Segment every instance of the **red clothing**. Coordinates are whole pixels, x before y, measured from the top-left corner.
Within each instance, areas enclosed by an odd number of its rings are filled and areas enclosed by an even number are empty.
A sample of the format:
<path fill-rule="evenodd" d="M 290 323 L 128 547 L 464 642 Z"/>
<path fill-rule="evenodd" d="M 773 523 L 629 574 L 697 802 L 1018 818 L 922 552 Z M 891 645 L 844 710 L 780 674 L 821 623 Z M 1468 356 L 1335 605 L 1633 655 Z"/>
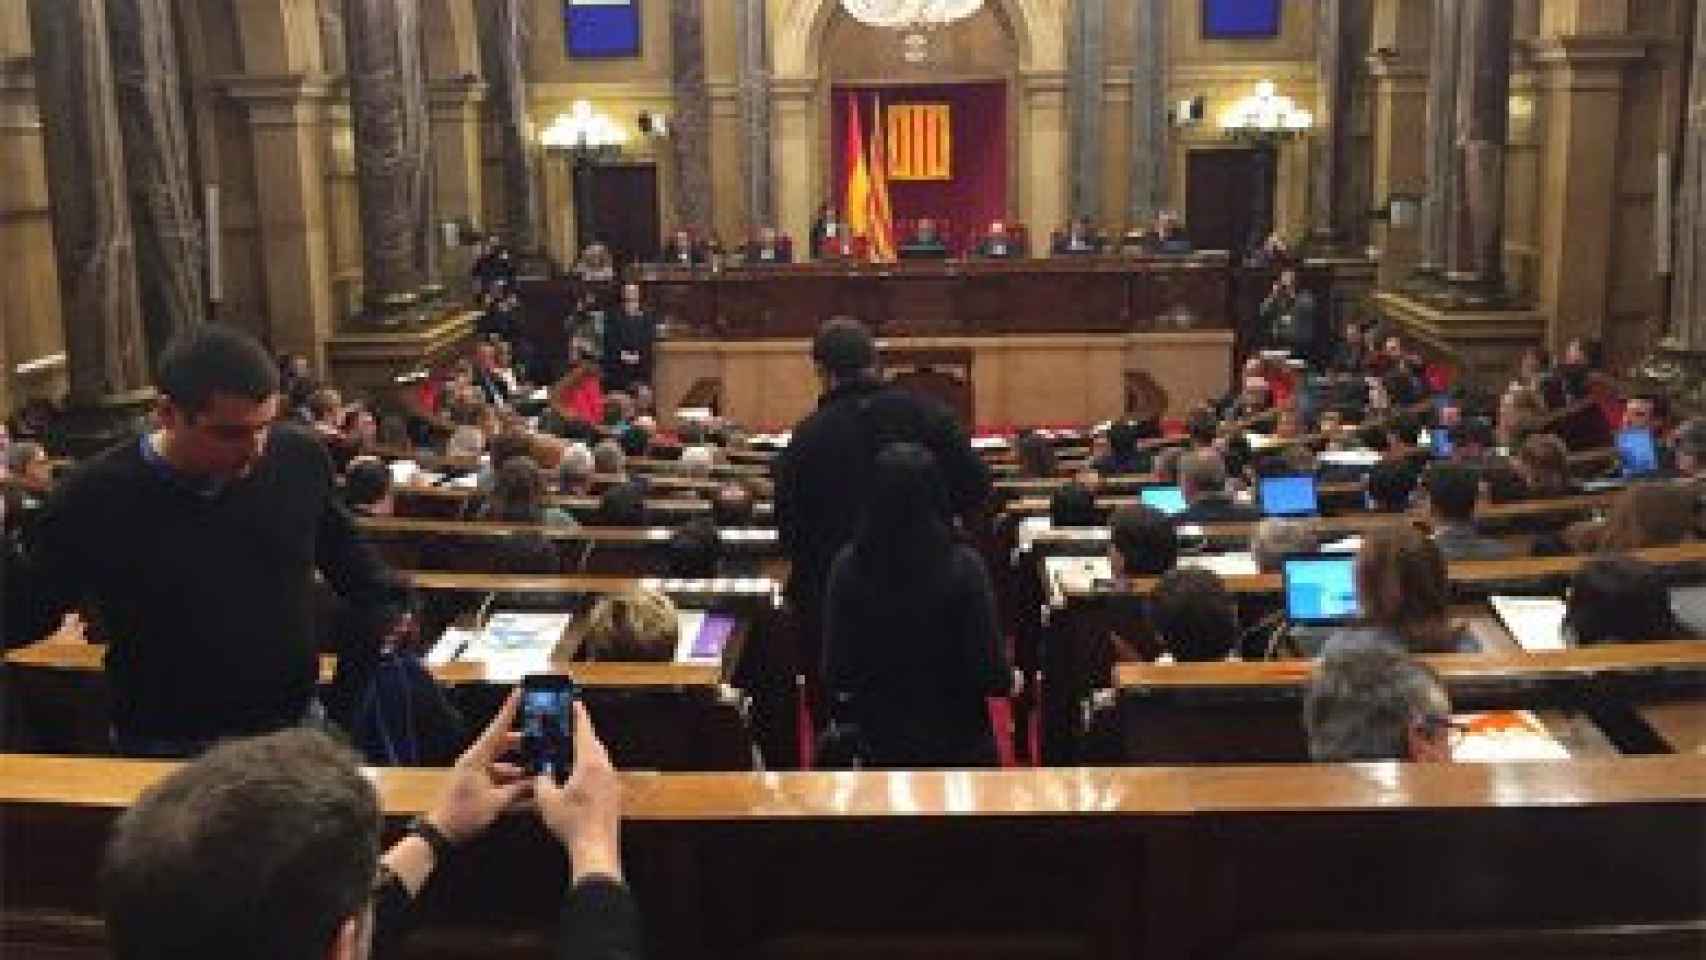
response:
<path fill-rule="evenodd" d="M 577 378 L 572 375 L 561 382 L 557 390 L 556 405 L 558 410 L 567 417 L 577 418 L 596 425 L 601 421 L 603 414 L 603 395 L 598 375 L 589 372 Z"/>

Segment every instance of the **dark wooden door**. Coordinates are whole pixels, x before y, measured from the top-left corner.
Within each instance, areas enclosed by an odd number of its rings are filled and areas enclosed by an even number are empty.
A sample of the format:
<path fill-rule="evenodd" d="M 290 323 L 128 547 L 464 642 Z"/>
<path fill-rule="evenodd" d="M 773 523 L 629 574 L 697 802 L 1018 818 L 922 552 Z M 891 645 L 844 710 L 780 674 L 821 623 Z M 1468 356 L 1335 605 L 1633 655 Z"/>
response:
<path fill-rule="evenodd" d="M 1224 148 L 1220 149 L 1192 149 L 1188 154 L 1185 224 L 1197 249 L 1243 251 L 1267 235 L 1273 222 L 1274 170 L 1274 152 L 1265 148 Z"/>
<path fill-rule="evenodd" d="M 578 169 L 576 233 L 583 245 L 596 239 L 608 244 L 620 267 L 632 262 L 656 260 L 661 247 L 657 170 L 655 164 L 585 164 Z"/>

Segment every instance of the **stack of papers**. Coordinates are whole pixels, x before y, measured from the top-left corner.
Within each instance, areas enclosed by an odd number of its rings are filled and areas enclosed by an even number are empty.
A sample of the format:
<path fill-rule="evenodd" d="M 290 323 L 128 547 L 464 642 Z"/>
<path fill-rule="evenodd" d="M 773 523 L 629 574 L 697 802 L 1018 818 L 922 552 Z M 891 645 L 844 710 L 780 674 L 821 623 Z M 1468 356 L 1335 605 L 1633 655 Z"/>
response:
<path fill-rule="evenodd" d="M 1561 650 L 1565 648 L 1563 633 L 1566 604 L 1562 599 L 1547 597 L 1491 596 L 1490 603 L 1504 625 L 1525 651 Z"/>
<path fill-rule="evenodd" d="M 1205 555 L 1192 555 L 1180 557 L 1176 563 L 1179 568 L 1190 568 L 1210 571 L 1222 577 L 1253 576 L 1261 572 L 1253 555 L 1246 552 Z"/>
<path fill-rule="evenodd" d="M 1452 749 L 1453 759 L 1462 762 L 1486 762 L 1568 760 L 1571 754 L 1531 711 L 1496 711 L 1487 713 L 1459 715 L 1453 719 L 1466 728 L 1465 737 Z"/>
<path fill-rule="evenodd" d="M 1322 453 L 1319 459 L 1320 463 L 1330 465 L 1353 467 L 1373 467 L 1381 461 L 1382 454 L 1377 451 L 1349 450 L 1347 451 L 1329 451 Z"/>

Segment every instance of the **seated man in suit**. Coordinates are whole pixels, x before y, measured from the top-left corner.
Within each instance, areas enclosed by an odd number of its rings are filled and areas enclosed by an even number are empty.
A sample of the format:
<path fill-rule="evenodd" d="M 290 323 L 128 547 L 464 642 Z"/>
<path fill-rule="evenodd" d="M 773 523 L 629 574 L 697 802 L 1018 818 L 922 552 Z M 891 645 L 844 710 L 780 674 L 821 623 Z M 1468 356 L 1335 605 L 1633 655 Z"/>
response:
<path fill-rule="evenodd" d="M 918 259 L 946 258 L 948 254 L 947 247 L 933 219 L 923 218 L 918 221 L 915 231 L 911 237 L 900 246 L 899 253 L 901 258 Z"/>
<path fill-rule="evenodd" d="M 1423 481 L 1435 543 L 1447 561 L 1508 559 L 1515 555 L 1509 544 L 1482 536 L 1475 527 L 1475 513 L 1481 486 L 1481 474 L 1473 468 L 1455 463 L 1436 463 L 1430 467 Z"/>
<path fill-rule="evenodd" d="M 695 243 L 688 230 L 677 230 L 666 244 L 662 253 L 662 261 L 668 265 L 691 266 L 701 264 L 705 261 L 705 252 L 702 246 Z"/>
<path fill-rule="evenodd" d="M 1228 475 L 1224 459 L 1215 450 L 1194 450 L 1181 457 L 1178 468 L 1178 479 L 1181 492 L 1187 504 L 1187 509 L 1176 517 L 1177 522 L 1184 524 L 1227 522 L 1253 522 L 1262 519 L 1261 511 L 1256 507 L 1235 502 L 1226 490 Z"/>
<path fill-rule="evenodd" d="M 1071 220 L 1065 233 L 1056 234 L 1052 246 L 1052 254 L 1058 256 L 1062 255 L 1077 256 L 1100 254 L 1104 245 L 1102 239 L 1098 236 L 1087 218 L 1080 217 Z"/>
<path fill-rule="evenodd" d="M 1020 257 L 1024 254 L 1018 243 L 1008 234 L 1005 223 L 1001 221 L 994 221 L 991 225 L 988 233 L 979 243 L 975 252 L 978 257 L 1003 259 Z"/>
<path fill-rule="evenodd" d="M 775 227 L 767 226 L 761 230 L 757 239 L 746 245 L 745 257 L 747 264 L 765 264 L 790 263 L 794 260 L 791 243 L 785 238 L 781 237 Z"/>
<path fill-rule="evenodd" d="M 1303 720 L 1308 736 L 1311 759 L 1317 762 L 1404 760 L 1416 762 L 1445 762 L 1451 760 L 1452 704 L 1436 672 L 1400 651 L 1381 646 L 1328 653 L 1317 666 L 1306 689 Z"/>
<path fill-rule="evenodd" d="M 1176 255 L 1190 254 L 1194 251 L 1194 247 L 1177 214 L 1171 211 L 1162 211 L 1157 217 L 1155 234 L 1156 252 L 1163 254 Z"/>
<path fill-rule="evenodd" d="M 1298 288 L 1296 270 L 1282 269 L 1271 290 L 1259 308 L 1259 335 L 1261 343 L 1268 348 L 1288 351 L 1295 357 L 1311 359 L 1315 351 L 1317 305 L 1312 292 Z"/>

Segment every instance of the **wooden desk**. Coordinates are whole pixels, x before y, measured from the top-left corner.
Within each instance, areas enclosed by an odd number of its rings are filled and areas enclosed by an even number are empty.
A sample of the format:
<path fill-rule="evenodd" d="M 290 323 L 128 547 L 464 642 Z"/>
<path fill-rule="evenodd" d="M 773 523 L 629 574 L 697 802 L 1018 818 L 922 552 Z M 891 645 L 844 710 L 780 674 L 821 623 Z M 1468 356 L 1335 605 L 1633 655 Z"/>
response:
<path fill-rule="evenodd" d="M 654 957 L 923 958 L 1346 957 L 1693 957 L 1706 947 L 1699 907 L 1706 898 L 1706 759 L 1656 757 L 1597 762 L 1491 765 L 1358 765 L 816 774 L 624 775 L 624 863 Z M 0 881 L 6 888 L 0 950 L 9 957 L 93 958 L 100 947 L 95 870 L 111 820 L 171 767 L 152 763 L 0 755 Z M 412 955 L 548 956 L 566 878 L 562 854 L 531 818 L 508 817 L 438 870 L 426 892 Z M 381 770 L 375 779 L 391 829 L 429 808 L 443 785 L 443 771 Z"/>
<path fill-rule="evenodd" d="M 556 549 L 560 572 L 638 576 L 662 574 L 668 567 L 668 553 L 675 531 L 667 528 L 564 527 L 546 524 L 517 524 L 464 520 L 433 520 L 413 518 L 359 518 L 357 528 L 392 566 L 419 569 L 431 568 L 467 571 L 494 570 L 496 552 L 509 536 L 542 535 Z M 780 563 L 781 549 L 775 529 L 719 530 L 725 566 L 744 565 L 758 572 L 767 561 Z"/>

